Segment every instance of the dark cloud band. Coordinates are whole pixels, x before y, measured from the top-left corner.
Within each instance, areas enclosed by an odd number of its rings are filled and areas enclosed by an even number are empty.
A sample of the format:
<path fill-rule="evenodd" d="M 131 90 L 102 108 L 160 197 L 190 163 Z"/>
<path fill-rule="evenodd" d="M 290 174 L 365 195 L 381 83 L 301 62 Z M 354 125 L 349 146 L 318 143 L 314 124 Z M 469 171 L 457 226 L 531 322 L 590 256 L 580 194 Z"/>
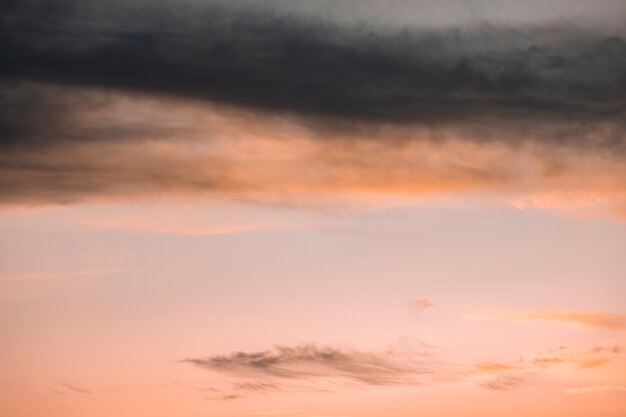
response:
<path fill-rule="evenodd" d="M 481 24 L 442 28 L 347 23 L 313 14 L 294 14 L 277 2 L 242 3 L 178 1 L 29 1 L 3 2 L 0 17 L 0 204 L 34 204 L 178 195 L 282 200 L 303 194 L 402 193 L 501 191 L 570 194 L 612 199 L 611 210 L 623 213 L 623 163 L 626 153 L 626 44 L 620 36 L 609 37 L 562 25 L 516 27 Z M 230 143 L 245 140 L 249 154 L 232 150 Z M 273 149 L 266 152 L 253 151 L 261 146 Z"/>
<path fill-rule="evenodd" d="M 611 119 L 622 115 L 626 98 L 626 43 L 619 37 L 603 38 L 563 27 L 509 28 L 489 26 L 440 30 L 404 29 L 396 32 L 353 25 L 343 26 L 316 18 L 298 17 L 265 8 L 237 9 L 192 3 L 138 2 L 128 6 L 116 1 L 100 7 L 92 2 L 18 2 L 4 10 L 0 32 L 1 74 L 10 78 L 24 78 L 61 83 L 153 92 L 199 98 L 266 110 L 361 121 L 440 123 L 485 117 L 566 119 L 570 118 Z"/>

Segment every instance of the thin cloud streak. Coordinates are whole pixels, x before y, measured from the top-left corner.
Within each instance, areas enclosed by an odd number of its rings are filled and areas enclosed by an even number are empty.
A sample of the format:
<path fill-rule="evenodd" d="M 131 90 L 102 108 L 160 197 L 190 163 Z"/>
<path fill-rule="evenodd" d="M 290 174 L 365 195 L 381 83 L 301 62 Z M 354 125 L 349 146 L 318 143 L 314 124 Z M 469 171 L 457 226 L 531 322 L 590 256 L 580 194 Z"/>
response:
<path fill-rule="evenodd" d="M 524 379 L 521 375 L 512 374 L 510 375 L 501 375 L 493 379 L 482 382 L 480 384 L 483 388 L 494 391 L 502 391 L 511 389 L 518 386 L 523 383 Z"/>
<path fill-rule="evenodd" d="M 99 275 L 114 274 L 124 272 L 140 270 L 142 268 L 112 268 L 110 269 L 93 269 L 77 270 L 49 273 L 42 273 L 24 274 L 0 275 L 0 281 L 11 281 L 32 280 L 54 278 L 59 278 L 77 276 L 84 276 Z"/>
<path fill-rule="evenodd" d="M 508 362 L 458 363 L 438 360 L 427 354 L 417 354 L 390 348 L 386 350 L 368 352 L 330 347 L 319 347 L 313 344 L 302 344 L 293 346 L 277 346 L 272 350 L 256 352 L 234 352 L 228 355 L 185 359 L 181 361 L 222 375 L 233 380 L 230 391 L 223 395 L 267 394 L 291 391 L 333 391 L 340 387 L 356 388 L 430 385 L 448 382 L 475 381 L 483 388 L 494 391 L 508 390 L 530 381 L 531 376 L 560 366 L 578 369 L 590 369 L 608 364 L 621 350 L 617 347 L 599 347 L 586 351 L 580 351 L 563 348 Z"/>
<path fill-rule="evenodd" d="M 79 223 L 85 225 L 100 229 L 148 232 L 162 234 L 186 235 L 190 236 L 215 235 L 223 235 L 262 231 L 273 230 L 280 228 L 274 225 L 254 224 L 228 224 L 220 225 L 182 224 L 184 223 L 176 224 L 164 219 L 160 222 L 137 218 L 115 219 L 117 218 L 108 219 L 88 219 L 79 221 Z"/>
<path fill-rule="evenodd" d="M 297 414 L 311 411 L 310 409 L 298 408 L 296 409 L 282 409 L 262 411 L 255 411 L 247 413 L 246 415 L 276 415 L 293 414 Z"/>
<path fill-rule="evenodd" d="M 334 347 L 319 347 L 314 344 L 301 344 L 292 346 L 275 346 L 272 350 L 256 352 L 234 352 L 228 355 L 199 358 L 189 358 L 182 361 L 221 375 L 233 381 L 230 391 L 225 391 L 225 395 L 256 394 L 269 394 L 285 392 L 334 392 L 345 388 L 360 389 L 370 387 L 412 386 L 458 380 L 463 377 L 463 369 L 459 366 L 437 361 L 425 354 L 402 351 L 392 348 L 380 351 L 364 351 Z"/>
<path fill-rule="evenodd" d="M 585 387 L 571 388 L 563 389 L 563 393 L 571 395 L 578 395 L 590 393 L 607 392 L 626 392 L 626 386 L 620 385 L 604 385 L 602 386 L 589 386 Z"/>
<path fill-rule="evenodd" d="M 57 381 L 57 384 L 73 392 L 89 395 L 93 394 L 93 392 L 92 391 L 82 387 L 63 381 Z M 60 392 L 58 392 L 62 394 L 64 393 Z"/>
<path fill-rule="evenodd" d="M 413 357 L 391 349 L 383 352 L 365 352 L 328 347 L 318 347 L 312 344 L 292 346 L 276 346 L 273 351 L 252 352 L 254 353 L 238 352 L 228 355 L 186 359 L 182 361 L 217 372 L 252 377 L 270 377 L 285 380 L 291 380 L 335 378 L 349 382 L 376 386 L 417 384 L 420 377 L 428 377 L 442 378 L 446 373 L 450 379 L 454 376 L 451 369 L 446 370 L 444 365 L 429 360 Z"/>
<path fill-rule="evenodd" d="M 618 331 L 626 331 L 626 314 L 577 311 L 542 309 L 536 309 L 538 310 L 486 311 L 468 315 L 468 317 L 483 319 L 494 320 L 517 321 L 521 322 L 528 321 L 541 321 L 570 324 L 600 329 L 604 329 Z"/>
<path fill-rule="evenodd" d="M 420 298 L 413 303 L 413 307 L 415 311 L 415 312 L 420 313 L 429 308 L 435 305 L 435 303 L 430 300 L 426 298 Z"/>

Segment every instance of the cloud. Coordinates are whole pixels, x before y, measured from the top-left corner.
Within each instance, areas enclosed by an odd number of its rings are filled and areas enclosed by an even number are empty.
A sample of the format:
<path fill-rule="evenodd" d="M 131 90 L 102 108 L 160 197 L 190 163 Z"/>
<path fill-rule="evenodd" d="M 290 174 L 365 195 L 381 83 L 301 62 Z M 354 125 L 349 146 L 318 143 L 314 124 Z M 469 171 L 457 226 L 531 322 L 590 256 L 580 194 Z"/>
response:
<path fill-rule="evenodd" d="M 308 15 L 289 13 L 268 3 L 260 6 L 228 7 L 219 3 L 143 1 L 130 5 L 119 0 L 102 5 L 97 1 L 15 2 L 5 8 L 0 30 L 3 35 L 1 74 L 8 77 L 193 97 L 263 110 L 354 120 L 438 122 L 519 115 L 532 118 L 613 118 L 622 110 L 626 44 L 620 37 L 599 38 L 573 28 L 479 26 L 437 30 L 409 26 L 397 31 L 343 24 Z"/>
<path fill-rule="evenodd" d="M 531 320 L 538 320 L 553 321 L 577 324 L 590 327 L 622 331 L 626 329 L 626 314 L 599 313 L 568 311 L 540 310 L 528 311 L 524 318 Z"/>
<path fill-rule="evenodd" d="M 358 25 L 323 17 L 324 13 L 294 13 L 274 2 L 239 7 L 221 2 L 157 2 L 35 1 L 4 4 L 0 28 L 0 127 L 0 205 L 31 205 L 161 199 L 234 199 L 258 203 L 307 205 L 353 197 L 382 198 L 391 195 L 419 196 L 450 193 L 498 193 L 517 207 L 574 207 L 622 219 L 626 210 L 624 96 L 626 44 L 620 36 L 607 37 L 571 27 L 554 25 L 516 26 L 463 24 L 453 27 Z"/>
<path fill-rule="evenodd" d="M 429 354 L 391 348 L 380 351 L 364 351 L 334 347 L 320 347 L 314 344 L 301 344 L 292 346 L 275 346 L 272 350 L 253 352 L 235 352 L 228 354 L 186 359 L 182 361 L 221 375 L 232 383 L 222 395 L 235 395 L 270 394 L 283 392 L 302 391 L 333 392 L 339 387 L 362 388 L 429 385 L 450 382 L 475 381 L 483 388 L 494 391 L 505 391 L 531 381 L 533 376 L 559 369 L 586 369 L 607 364 L 621 351 L 618 347 L 598 347 L 587 350 L 577 350 L 564 347 L 509 361 L 471 363 L 437 359 Z"/>
<path fill-rule="evenodd" d="M 489 311 L 480 312 L 470 316 L 485 319 L 520 321 L 545 321 L 579 325 L 587 327 L 619 331 L 626 331 L 626 314 L 559 310 L 538 309 L 536 310 Z"/>
<path fill-rule="evenodd" d="M 110 268 L 108 269 L 94 269 L 76 270 L 60 272 L 42 273 L 22 274 L 0 275 L 0 281 L 16 281 L 36 279 L 61 278 L 72 276 L 80 276 L 101 275 L 112 274 L 136 270 L 140 268 Z"/>
<path fill-rule="evenodd" d="M 255 411 L 247 413 L 247 415 L 274 415 L 293 414 L 297 414 L 306 412 L 311 410 L 304 408 L 296 408 L 292 409 L 282 409 L 262 411 Z"/>
<path fill-rule="evenodd" d="M 510 389 L 519 385 L 523 382 L 523 377 L 515 374 L 509 375 L 501 375 L 495 378 L 480 383 L 481 386 L 489 390 L 497 391 L 501 391 Z"/>
<path fill-rule="evenodd" d="M 573 388 L 568 388 L 563 390 L 564 393 L 572 395 L 577 395 L 590 393 L 603 392 L 626 392 L 626 386 L 618 385 L 605 385 L 603 386 L 592 386 Z"/>
<path fill-rule="evenodd" d="M 252 378 L 264 377 L 279 380 L 335 379 L 343 382 L 374 386 L 397 385 L 411 385 L 419 383 L 420 378 L 442 377 L 448 372 L 448 377 L 452 377 L 451 370 L 446 370 L 443 364 L 437 364 L 430 360 L 414 358 L 392 349 L 380 352 L 366 352 L 329 347 L 319 347 L 313 344 L 304 344 L 293 346 L 276 346 L 273 350 L 249 353 L 243 352 L 236 352 L 226 356 L 214 356 L 203 358 L 190 358 L 182 361 L 213 371 Z M 260 385 L 246 384 L 242 388 L 258 387 Z M 268 386 L 266 381 L 262 386 L 263 390 Z M 275 389 L 277 385 L 271 384 L 271 388 Z"/>
<path fill-rule="evenodd" d="M 414 310 L 417 312 L 421 312 L 428 308 L 433 306 L 434 304 L 433 302 L 425 298 L 420 298 L 413 303 Z"/>
<path fill-rule="evenodd" d="M 563 347 L 539 353 L 530 357 L 521 357 L 515 361 L 493 362 L 483 362 L 475 364 L 467 374 L 467 378 L 479 378 L 479 385 L 483 388 L 494 391 L 502 391 L 512 389 L 522 384 L 532 382 L 532 379 L 546 373 L 572 369 L 584 370 L 610 364 L 622 350 L 617 346 L 604 346 L 585 350 L 579 350 Z"/>
<path fill-rule="evenodd" d="M 229 394 L 221 397 L 222 400 L 225 401 L 237 400 L 238 399 L 243 398 L 242 396 L 233 394 Z"/>
<path fill-rule="evenodd" d="M 83 394 L 92 394 L 92 391 L 89 390 L 85 388 L 63 381 L 57 381 L 57 384 L 73 392 Z M 63 392 L 59 392 L 57 393 L 63 394 Z"/>
<path fill-rule="evenodd" d="M 182 222 L 166 218 L 148 218 L 144 217 L 103 218 L 86 219 L 78 222 L 81 224 L 86 225 L 100 229 L 113 230 L 129 230 L 165 234 L 190 235 L 190 236 L 213 235 L 222 235 L 271 230 L 278 227 L 270 224 L 229 224 L 217 225 L 195 224 L 191 222 Z"/>
<path fill-rule="evenodd" d="M 105 91 L 79 92 L 62 88 L 65 94 L 94 95 L 93 101 L 103 101 L 102 105 L 81 107 L 64 129 L 43 145 L 15 145 L 0 155 L 0 205 L 29 205 L 158 200 L 167 199 L 171 201 L 233 199 L 248 202 L 288 205 L 311 205 L 353 198 L 378 199 L 395 195 L 412 197 L 458 193 L 501 193 L 506 200 L 541 193 L 559 193 L 562 208 L 579 201 L 583 195 L 591 208 L 613 210 L 626 205 L 626 168 L 620 153 L 562 147 L 548 143 L 509 144 L 505 139 L 487 142 L 475 141 L 468 132 L 388 126 L 381 130 L 321 134 L 292 119 L 277 116 L 267 117 L 241 110 L 197 103 L 170 102 L 142 96 L 125 96 Z M 595 143 L 591 133 L 587 142 Z"/>

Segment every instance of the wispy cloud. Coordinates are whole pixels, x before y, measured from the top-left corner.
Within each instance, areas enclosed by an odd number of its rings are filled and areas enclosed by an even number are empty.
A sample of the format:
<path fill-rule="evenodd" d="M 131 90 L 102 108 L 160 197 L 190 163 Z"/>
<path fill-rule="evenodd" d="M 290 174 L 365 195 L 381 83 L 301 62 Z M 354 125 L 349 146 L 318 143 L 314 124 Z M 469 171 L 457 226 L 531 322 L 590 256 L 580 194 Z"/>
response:
<path fill-rule="evenodd" d="M 485 310 L 466 315 L 467 317 L 491 320 L 520 321 L 542 321 L 577 325 L 594 328 L 621 331 L 626 330 L 626 314 L 562 310 L 546 309 L 534 309 L 530 310 Z"/>
<path fill-rule="evenodd" d="M 85 276 L 102 275 L 119 273 L 138 270 L 142 268 L 110 268 L 108 269 L 94 269 L 74 270 L 58 272 L 22 274 L 12 274 L 0 275 L 0 281 L 12 281 L 29 280 L 70 277 L 79 276 Z"/>
<path fill-rule="evenodd" d="M 236 394 L 226 394 L 228 395 L 223 395 L 221 398 L 221 400 L 226 401 L 236 400 L 242 398 L 243 398 L 243 396 Z"/>
<path fill-rule="evenodd" d="M 501 391 L 510 389 L 519 385 L 524 382 L 524 376 L 517 374 L 512 374 L 508 375 L 501 375 L 489 380 L 484 381 L 479 384 L 484 388 L 495 391 Z"/>
<path fill-rule="evenodd" d="M 211 356 L 203 358 L 190 358 L 182 361 L 223 375 L 232 380 L 231 389 L 225 394 L 268 394 L 289 391 L 331 392 L 341 388 L 358 388 L 392 386 L 410 386 L 456 380 L 464 378 L 463 370 L 461 366 L 435 360 L 427 354 L 389 348 L 381 351 L 365 351 L 335 347 L 321 347 L 314 344 L 301 344 L 293 346 L 276 346 L 271 350 L 256 352 L 236 352 L 223 356 Z"/>
<path fill-rule="evenodd" d="M 415 301 L 412 305 L 415 312 L 420 313 L 427 309 L 431 307 L 436 304 L 430 300 L 426 298 L 420 298 Z"/>
<path fill-rule="evenodd" d="M 333 391 L 339 387 L 359 388 L 389 386 L 414 386 L 467 380 L 476 381 L 481 387 L 494 391 L 508 390 L 529 381 L 531 376 L 554 369 L 563 368 L 583 369 L 605 365 L 621 350 L 617 347 L 598 347 L 587 350 L 572 350 L 564 347 L 511 361 L 468 363 L 440 360 L 428 354 L 403 351 L 392 348 L 380 351 L 363 351 L 333 347 L 319 347 L 313 344 L 303 344 L 292 346 L 277 346 L 271 350 L 256 352 L 234 352 L 228 355 L 186 359 L 182 361 L 223 375 L 232 380 L 231 390 L 224 393 L 238 395 L 267 394 L 288 391 Z"/>
<path fill-rule="evenodd" d="M 567 369 L 588 369 L 608 365 L 621 351 L 620 346 L 608 346 L 606 347 L 599 347 L 583 350 L 577 350 L 564 347 L 539 353 L 531 357 L 521 357 L 515 361 L 493 362 L 484 362 L 475 364 L 472 370 L 467 375 L 471 378 L 478 377 L 480 387 L 495 391 L 500 391 L 512 389 L 522 384 L 531 382 L 536 377 L 545 372 Z"/>
<path fill-rule="evenodd" d="M 125 230 L 164 234 L 192 235 L 224 235 L 275 229 L 278 226 L 266 224 L 226 224 L 218 225 L 194 224 L 191 222 L 177 222 L 170 219 L 159 219 L 141 218 L 112 218 L 90 219 L 81 220 L 79 223 L 100 229 L 113 230 Z"/>
<path fill-rule="evenodd" d="M 214 371 L 252 378 L 266 377 L 284 380 L 295 380 L 325 378 L 352 383 L 377 386 L 388 385 L 409 385 L 419 383 L 421 378 L 452 378 L 454 373 L 443 364 L 439 364 L 430 359 L 425 359 L 391 349 L 379 352 L 367 352 L 329 347 L 319 347 L 313 344 L 304 344 L 293 346 L 276 346 L 273 350 L 249 353 L 243 352 L 236 352 L 226 356 L 212 356 L 204 358 L 190 358 L 183 361 Z"/>
<path fill-rule="evenodd" d="M 577 395 L 590 393 L 605 392 L 626 392 L 626 385 L 605 385 L 601 386 L 591 386 L 572 388 L 568 388 L 563 390 L 564 393 L 572 395 Z"/>
<path fill-rule="evenodd" d="M 67 381 L 65 381 L 60 380 L 55 383 L 60 386 L 64 388 L 69 391 L 81 394 L 93 394 L 93 392 L 92 391 L 80 386 L 66 382 Z M 63 393 L 62 391 L 58 393 Z"/>
<path fill-rule="evenodd" d="M 260 416 L 271 415 L 269 416 L 278 415 L 295 414 L 304 413 L 310 411 L 309 409 L 301 408 L 295 408 L 291 409 L 281 409 L 261 411 L 255 411 L 247 413 L 247 415 L 256 415 Z"/>

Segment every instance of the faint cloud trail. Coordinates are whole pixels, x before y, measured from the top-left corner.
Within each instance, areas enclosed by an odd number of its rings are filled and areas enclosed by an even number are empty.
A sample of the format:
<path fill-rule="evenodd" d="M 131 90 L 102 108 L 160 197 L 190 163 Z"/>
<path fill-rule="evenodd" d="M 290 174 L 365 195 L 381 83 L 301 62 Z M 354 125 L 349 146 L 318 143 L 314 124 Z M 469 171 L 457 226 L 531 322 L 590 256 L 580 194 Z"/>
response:
<path fill-rule="evenodd" d="M 139 270 L 144 268 L 112 268 L 110 269 L 90 269 L 69 271 L 49 273 L 20 274 L 4 275 L 0 275 L 0 281 L 12 281 L 31 280 L 53 278 L 61 278 L 71 276 L 81 276 L 104 275 Z"/>

